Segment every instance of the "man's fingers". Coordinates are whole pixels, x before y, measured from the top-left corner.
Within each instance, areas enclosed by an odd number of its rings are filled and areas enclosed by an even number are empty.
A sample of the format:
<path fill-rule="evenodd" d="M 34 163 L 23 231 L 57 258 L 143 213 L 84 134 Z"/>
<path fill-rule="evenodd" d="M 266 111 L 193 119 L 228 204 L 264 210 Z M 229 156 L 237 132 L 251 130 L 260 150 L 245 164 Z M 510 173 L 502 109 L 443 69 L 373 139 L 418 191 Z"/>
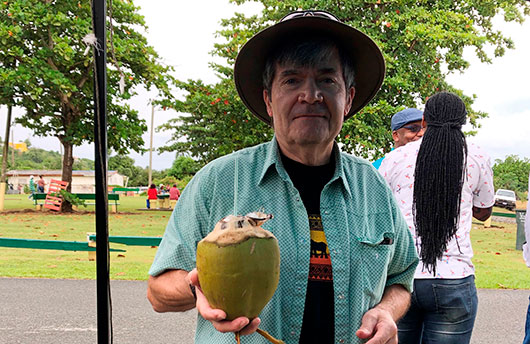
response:
<path fill-rule="evenodd" d="M 249 325 L 249 319 L 245 317 L 240 317 L 230 321 L 225 320 L 221 321 L 212 321 L 213 326 L 220 332 L 238 332 L 240 331 L 248 325 Z"/>
<path fill-rule="evenodd" d="M 196 285 L 194 286 L 199 286 L 199 282 L 197 269 L 195 268 L 189 272 L 186 278 L 189 284 Z"/>
<path fill-rule="evenodd" d="M 260 319 L 256 318 L 251 322 L 247 317 L 240 317 L 230 321 L 226 320 L 226 313 L 222 310 L 212 308 L 203 293 L 200 287 L 197 270 L 195 267 L 193 270 L 189 272 L 186 278 L 188 282 L 197 287 L 195 289 L 197 298 L 196 305 L 197 310 L 204 319 L 210 321 L 219 332 L 237 332 L 241 331 L 241 335 L 247 335 L 255 332 L 260 323 Z"/>
<path fill-rule="evenodd" d="M 398 339 L 397 336 L 397 327 L 395 323 L 388 313 L 383 312 L 373 309 L 366 313 L 362 320 L 361 327 L 357 330 L 356 335 L 362 339 L 369 339 L 365 344 L 397 344 Z"/>
<path fill-rule="evenodd" d="M 396 335 L 389 337 L 388 334 L 383 334 L 378 331 L 375 336 L 365 343 L 366 344 L 397 344 L 398 340 L 397 335 Z"/>
<path fill-rule="evenodd" d="M 241 335 L 247 335 L 251 334 L 255 332 L 259 326 L 261 322 L 260 318 L 255 318 L 244 328 L 241 331 Z"/>
<path fill-rule="evenodd" d="M 197 286 L 196 291 L 197 298 L 196 305 L 197 310 L 205 320 L 212 321 L 220 321 L 226 319 L 226 314 L 223 310 L 217 309 L 213 309 L 209 304 L 201 289 Z"/>
<path fill-rule="evenodd" d="M 373 334 L 375 330 L 375 328 L 377 324 L 377 318 L 373 317 L 368 313 L 362 318 L 362 322 L 361 327 L 357 330 L 356 334 L 359 338 L 364 339 L 370 338 Z"/>

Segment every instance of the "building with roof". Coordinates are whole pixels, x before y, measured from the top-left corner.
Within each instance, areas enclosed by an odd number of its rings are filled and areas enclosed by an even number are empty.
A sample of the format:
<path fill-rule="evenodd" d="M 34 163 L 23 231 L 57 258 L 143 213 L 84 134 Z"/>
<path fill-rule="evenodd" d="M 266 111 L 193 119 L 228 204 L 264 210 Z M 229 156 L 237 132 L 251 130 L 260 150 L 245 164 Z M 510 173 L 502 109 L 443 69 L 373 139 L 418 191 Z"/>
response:
<path fill-rule="evenodd" d="M 48 186 L 52 179 L 61 180 L 62 172 L 61 170 L 12 170 L 7 172 L 7 183 L 12 185 L 14 190 L 23 190 L 24 186 L 29 184 L 30 176 L 33 176 L 36 183 L 41 174 L 46 183 L 45 192 L 48 192 Z M 74 170 L 72 173 L 72 193 L 95 193 L 95 170 L 90 170 L 85 171 L 79 170 Z M 107 184 L 110 186 L 125 186 L 125 182 L 127 177 L 120 174 L 116 171 L 107 171 Z"/>

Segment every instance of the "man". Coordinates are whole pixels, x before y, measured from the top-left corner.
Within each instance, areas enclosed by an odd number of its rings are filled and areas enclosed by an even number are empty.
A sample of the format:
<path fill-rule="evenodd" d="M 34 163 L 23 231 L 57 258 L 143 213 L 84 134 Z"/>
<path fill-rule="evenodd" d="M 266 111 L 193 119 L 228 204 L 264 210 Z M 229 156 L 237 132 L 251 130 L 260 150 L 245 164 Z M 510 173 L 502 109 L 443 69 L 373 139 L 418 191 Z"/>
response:
<path fill-rule="evenodd" d="M 39 180 L 37 182 L 37 188 L 39 193 L 44 193 L 45 191 L 45 187 L 46 183 L 42 176 L 43 175 L 39 175 Z"/>
<path fill-rule="evenodd" d="M 28 196 L 28 200 L 29 199 L 33 198 L 33 195 L 36 191 L 36 185 L 34 180 L 34 176 L 32 174 L 29 179 L 29 187 L 30 195 Z"/>
<path fill-rule="evenodd" d="M 529 200 L 527 203 L 526 215 L 525 220 L 525 237 L 526 241 L 523 245 L 523 256 L 527 266 L 530 268 L 530 174 L 529 176 L 529 183 L 527 197 Z M 522 344 L 530 344 L 530 303 L 529 305 L 526 316 L 525 335 L 524 339 Z"/>
<path fill-rule="evenodd" d="M 489 156 L 477 146 L 467 143 L 461 128 L 468 116 L 463 102 L 456 94 L 441 92 L 429 98 L 425 107 L 423 124 L 427 129 L 422 139 L 406 144 L 387 154 L 379 170 L 389 184 L 412 233 L 420 255 L 420 263 L 416 269 L 411 307 L 406 315 L 398 322 L 399 342 L 410 344 L 466 344 L 470 341 L 477 310 L 478 302 L 474 280 L 474 267 L 471 261 L 473 254 L 470 237 L 473 216 L 482 221 L 490 217 L 494 200 L 493 175 Z"/>
<path fill-rule="evenodd" d="M 410 234 L 385 182 L 365 161 L 340 152 L 335 140 L 344 121 L 369 102 L 379 89 L 384 77 L 384 60 L 379 49 L 369 37 L 337 20 L 333 15 L 322 11 L 302 11 L 289 14 L 277 24 L 257 34 L 239 51 L 234 70 L 236 87 L 243 102 L 257 117 L 274 127 L 275 137 L 271 142 L 242 150 L 216 160 L 199 171 L 184 190 L 170 220 L 150 272 L 148 298 L 157 312 L 182 311 L 196 307 L 199 313 L 195 343 L 234 343 L 233 331 L 245 334 L 244 343 L 265 343 L 265 339 L 254 333 L 258 326 L 287 343 L 397 343 L 396 322 L 409 306 L 412 274 L 418 261 Z M 280 282 L 275 294 L 257 319 L 242 318 L 226 321 L 224 311 L 211 308 L 201 291 L 195 268 L 195 245 L 213 229 L 217 221 L 233 212 L 236 204 L 238 214 L 244 214 L 264 208 L 275 217 L 262 226 L 278 238 L 281 253 Z"/>
<path fill-rule="evenodd" d="M 398 148 L 410 142 L 418 140 L 423 136 L 424 130 L 421 123 L 423 115 L 423 112 L 414 108 L 408 108 L 394 114 L 391 119 L 391 125 L 392 135 L 394 142 L 394 148 L 392 149 Z M 377 169 L 379 168 L 384 158 L 384 156 L 373 162 L 373 166 Z"/>

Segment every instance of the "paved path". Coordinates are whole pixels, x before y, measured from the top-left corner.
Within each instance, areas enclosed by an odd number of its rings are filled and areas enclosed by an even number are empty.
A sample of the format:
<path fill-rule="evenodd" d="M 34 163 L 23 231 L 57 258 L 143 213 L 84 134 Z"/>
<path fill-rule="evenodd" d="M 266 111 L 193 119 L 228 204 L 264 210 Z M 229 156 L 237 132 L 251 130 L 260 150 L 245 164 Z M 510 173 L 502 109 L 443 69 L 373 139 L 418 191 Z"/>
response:
<path fill-rule="evenodd" d="M 50 344 L 60 343 L 93 344 L 97 342 L 96 302 L 96 281 L 78 280 L 19 279 L 0 278 L 0 344 Z M 128 281 L 111 281 L 113 312 L 114 344 L 168 343 L 193 344 L 196 311 L 182 313 L 160 314 L 155 313 L 146 299 L 146 282 Z M 479 290 L 479 311 L 471 344 L 518 344 L 522 342 L 524 323 L 530 290 Z"/>

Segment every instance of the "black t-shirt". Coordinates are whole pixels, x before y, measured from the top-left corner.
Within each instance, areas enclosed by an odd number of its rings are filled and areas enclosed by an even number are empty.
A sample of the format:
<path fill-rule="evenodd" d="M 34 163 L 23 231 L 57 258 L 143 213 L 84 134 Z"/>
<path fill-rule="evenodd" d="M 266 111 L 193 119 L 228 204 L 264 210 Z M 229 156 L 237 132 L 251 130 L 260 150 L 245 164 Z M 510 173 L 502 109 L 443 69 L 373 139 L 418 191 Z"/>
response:
<path fill-rule="evenodd" d="M 289 159 L 282 154 L 282 162 L 294 185 L 300 194 L 308 214 L 311 235 L 310 268 L 301 335 L 299 343 L 303 344 L 310 343 L 326 344 L 334 342 L 334 297 L 331 262 L 320 215 L 320 194 L 333 175 L 335 166 L 333 159 L 328 164 L 320 166 L 308 166 Z"/>

